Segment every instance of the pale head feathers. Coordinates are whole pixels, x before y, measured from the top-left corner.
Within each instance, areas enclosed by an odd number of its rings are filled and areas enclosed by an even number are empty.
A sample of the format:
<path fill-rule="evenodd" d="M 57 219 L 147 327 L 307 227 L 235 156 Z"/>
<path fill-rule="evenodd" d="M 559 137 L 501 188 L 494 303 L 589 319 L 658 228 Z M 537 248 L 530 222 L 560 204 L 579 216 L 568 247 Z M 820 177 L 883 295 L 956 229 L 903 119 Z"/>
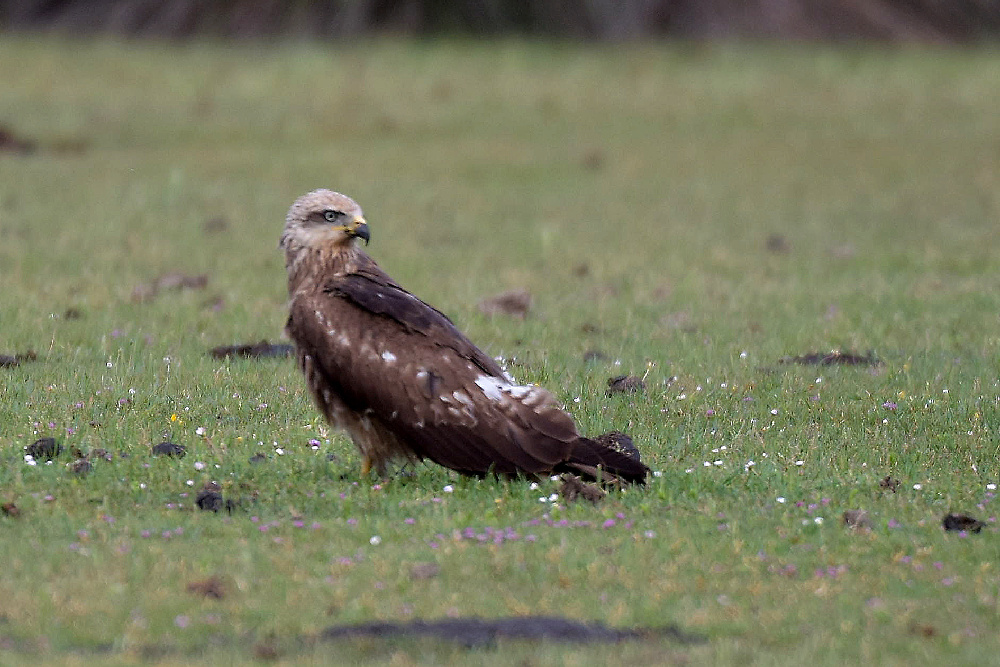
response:
<path fill-rule="evenodd" d="M 367 238 L 367 228 L 361 207 L 351 198 L 340 193 L 325 189 L 318 189 L 299 197 L 292 205 L 287 214 L 284 230 L 278 245 L 288 253 L 294 253 L 304 248 L 317 248 L 321 246 L 342 245 L 352 244 L 357 237 Z M 365 227 L 365 235 L 356 232 L 360 225 Z"/>

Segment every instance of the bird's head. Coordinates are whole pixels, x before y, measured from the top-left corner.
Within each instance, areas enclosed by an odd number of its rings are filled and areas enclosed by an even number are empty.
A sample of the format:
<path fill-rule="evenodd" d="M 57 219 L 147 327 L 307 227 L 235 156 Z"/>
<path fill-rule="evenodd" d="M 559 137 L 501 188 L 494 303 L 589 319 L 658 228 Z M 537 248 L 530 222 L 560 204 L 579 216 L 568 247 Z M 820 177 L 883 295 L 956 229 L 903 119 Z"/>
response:
<path fill-rule="evenodd" d="M 319 189 L 299 197 L 290 208 L 286 217 L 286 223 L 279 245 L 289 253 L 304 248 L 351 246 L 355 239 L 363 239 L 367 245 L 370 238 L 369 229 L 359 205 L 348 196 L 325 189 Z"/>

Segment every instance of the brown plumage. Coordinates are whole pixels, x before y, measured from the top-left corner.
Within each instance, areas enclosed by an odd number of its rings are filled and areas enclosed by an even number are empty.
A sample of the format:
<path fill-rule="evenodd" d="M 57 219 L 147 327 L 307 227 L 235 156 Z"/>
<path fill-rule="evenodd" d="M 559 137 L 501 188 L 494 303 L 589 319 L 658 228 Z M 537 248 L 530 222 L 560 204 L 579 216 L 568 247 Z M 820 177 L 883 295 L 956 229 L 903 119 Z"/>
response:
<path fill-rule="evenodd" d="M 639 460 L 578 434 L 575 423 L 548 391 L 535 385 L 517 385 L 494 360 L 471 343 L 446 316 L 400 287 L 358 246 L 357 239 L 369 240 L 369 231 L 360 208 L 349 196 L 319 189 L 301 197 L 290 207 L 280 245 L 285 250 L 290 306 L 286 332 L 296 345 L 296 355 L 316 404 L 331 425 L 346 430 L 363 456 L 363 475 L 373 468 L 382 475 L 390 461 L 428 459 L 464 474 L 535 474 L 570 471 L 601 479 L 643 482 L 648 470 Z"/>

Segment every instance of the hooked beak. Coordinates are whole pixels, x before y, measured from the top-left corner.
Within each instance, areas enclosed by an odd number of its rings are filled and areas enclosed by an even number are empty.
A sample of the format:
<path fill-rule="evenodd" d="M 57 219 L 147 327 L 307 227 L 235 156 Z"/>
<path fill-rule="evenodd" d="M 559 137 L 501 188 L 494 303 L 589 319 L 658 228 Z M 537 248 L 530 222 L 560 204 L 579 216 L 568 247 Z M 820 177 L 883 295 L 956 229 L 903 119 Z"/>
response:
<path fill-rule="evenodd" d="M 348 227 L 347 232 L 352 236 L 363 239 L 366 245 L 368 245 L 370 238 L 370 232 L 366 221 L 363 217 L 359 216 L 354 218 L 350 227 Z"/>

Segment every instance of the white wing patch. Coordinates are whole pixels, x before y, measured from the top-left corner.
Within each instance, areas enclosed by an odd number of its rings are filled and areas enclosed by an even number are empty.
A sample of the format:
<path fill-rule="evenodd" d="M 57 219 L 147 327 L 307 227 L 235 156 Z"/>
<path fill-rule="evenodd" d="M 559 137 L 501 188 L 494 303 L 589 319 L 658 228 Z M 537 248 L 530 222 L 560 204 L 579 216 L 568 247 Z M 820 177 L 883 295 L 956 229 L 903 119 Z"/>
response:
<path fill-rule="evenodd" d="M 491 376 L 480 375 L 475 381 L 475 384 L 480 387 L 486 397 L 493 401 L 498 402 L 502 401 L 505 394 L 518 400 L 521 400 L 532 395 L 539 388 L 531 385 L 516 385 L 499 378 Z"/>
<path fill-rule="evenodd" d="M 396 355 L 388 351 L 383 351 L 381 355 L 382 359 L 387 363 L 394 363 L 397 359 Z"/>

